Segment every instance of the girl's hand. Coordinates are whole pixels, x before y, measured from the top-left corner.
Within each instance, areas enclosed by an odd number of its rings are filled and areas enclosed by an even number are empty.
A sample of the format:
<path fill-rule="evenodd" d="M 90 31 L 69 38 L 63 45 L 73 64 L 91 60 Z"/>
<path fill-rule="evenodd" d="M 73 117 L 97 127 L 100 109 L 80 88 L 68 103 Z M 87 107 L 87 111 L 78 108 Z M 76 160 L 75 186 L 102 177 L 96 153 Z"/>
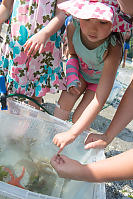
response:
<path fill-rule="evenodd" d="M 78 162 L 79 161 L 73 160 L 71 159 L 66 156 L 62 155 L 55 155 L 51 160 L 51 164 L 56 171 L 58 173 L 59 177 L 63 178 L 67 178 L 76 180 L 80 180 L 81 176 L 79 175 L 82 175 L 84 170 L 83 169 L 83 165 Z"/>
<path fill-rule="evenodd" d="M 47 40 L 47 38 L 43 30 L 42 30 L 40 31 L 34 35 L 29 39 L 28 39 L 24 45 L 25 49 L 24 52 L 27 52 L 28 57 L 30 55 L 34 56 L 39 49 L 39 53 L 42 53 L 44 46 Z"/>
<path fill-rule="evenodd" d="M 108 137 L 104 134 L 100 134 L 90 133 L 86 138 L 84 143 L 85 145 L 85 149 L 95 148 L 104 149 L 112 140 L 109 141 Z"/>
<path fill-rule="evenodd" d="M 71 143 L 75 140 L 76 137 L 71 133 L 67 132 L 63 132 L 63 133 L 56 134 L 53 139 L 53 143 L 56 145 L 58 145 L 56 146 L 60 148 L 60 150 L 58 152 L 58 154 L 62 151 L 65 146 Z"/>

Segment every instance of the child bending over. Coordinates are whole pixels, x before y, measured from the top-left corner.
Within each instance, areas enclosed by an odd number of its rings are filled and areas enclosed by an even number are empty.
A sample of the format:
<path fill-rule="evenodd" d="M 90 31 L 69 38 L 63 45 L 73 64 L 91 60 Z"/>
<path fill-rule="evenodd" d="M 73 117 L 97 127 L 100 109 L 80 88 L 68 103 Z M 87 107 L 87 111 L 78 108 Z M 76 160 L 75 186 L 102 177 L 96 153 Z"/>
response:
<path fill-rule="evenodd" d="M 58 106 L 55 110 L 55 116 L 56 116 L 62 119 L 67 120 L 70 112 L 78 98 L 83 94 L 83 98 L 76 109 L 73 115 L 73 123 L 75 123 L 67 132 L 63 132 L 57 135 L 53 138 L 53 142 L 60 148 L 59 152 L 68 144 L 74 141 L 78 135 L 82 133 L 82 131 L 89 127 L 99 112 L 102 108 L 108 97 L 112 87 L 116 74 L 119 65 L 122 57 L 122 38 L 120 32 L 124 32 L 128 26 L 127 22 L 125 22 L 116 14 L 116 10 L 118 5 L 116 0 L 109 2 L 104 1 L 104 3 L 84 0 L 71 0 L 58 5 L 59 8 L 65 11 L 70 14 L 74 17 L 73 23 L 69 26 L 68 31 L 68 39 L 69 51 L 71 58 L 68 60 L 66 68 L 67 78 L 67 91 L 63 91 L 58 102 Z"/>

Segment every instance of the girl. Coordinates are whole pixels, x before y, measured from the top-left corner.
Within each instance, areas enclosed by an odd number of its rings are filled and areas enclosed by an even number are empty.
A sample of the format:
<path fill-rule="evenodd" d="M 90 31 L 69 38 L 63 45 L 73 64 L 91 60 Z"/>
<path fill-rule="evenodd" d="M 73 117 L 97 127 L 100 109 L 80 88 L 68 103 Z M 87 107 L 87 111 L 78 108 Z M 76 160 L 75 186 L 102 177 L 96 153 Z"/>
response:
<path fill-rule="evenodd" d="M 7 88 L 9 93 L 17 93 L 24 94 L 31 97 L 35 99 L 41 104 L 42 97 L 48 92 L 54 93 L 58 91 L 63 88 L 64 80 L 63 65 L 60 58 L 61 53 L 60 50 L 60 41 L 61 39 L 59 30 L 63 24 L 65 20 L 65 14 L 59 10 L 56 6 L 56 0 L 47 0 L 3 0 L 0 9 L 0 24 L 2 23 L 12 14 L 6 39 L 6 43 L 3 44 L 1 51 L 0 57 L 0 61 L 1 73 L 7 73 Z M 62 0 L 58 0 L 58 2 L 62 2 Z"/>
<path fill-rule="evenodd" d="M 68 119 L 68 115 L 78 98 L 83 94 L 83 98 L 76 109 L 73 115 L 73 122 L 74 124 L 69 131 L 58 134 L 54 137 L 53 142 L 60 148 L 59 152 L 63 151 L 64 146 L 74 141 L 77 136 L 90 125 L 97 115 L 102 108 L 110 92 L 116 75 L 117 69 L 120 63 L 122 56 L 122 41 L 120 31 L 123 32 L 129 27 L 127 23 L 115 13 L 118 5 L 116 0 L 106 2 L 106 0 L 102 3 L 102 2 L 82 0 L 71 0 L 68 2 L 66 2 L 59 5 L 59 8 L 67 12 L 78 19 L 74 21 L 71 25 L 68 30 L 68 39 L 70 58 L 67 63 L 66 69 L 67 75 L 67 91 L 63 91 L 60 98 L 58 102 L 58 106 L 55 110 L 55 116 L 65 120 Z"/>

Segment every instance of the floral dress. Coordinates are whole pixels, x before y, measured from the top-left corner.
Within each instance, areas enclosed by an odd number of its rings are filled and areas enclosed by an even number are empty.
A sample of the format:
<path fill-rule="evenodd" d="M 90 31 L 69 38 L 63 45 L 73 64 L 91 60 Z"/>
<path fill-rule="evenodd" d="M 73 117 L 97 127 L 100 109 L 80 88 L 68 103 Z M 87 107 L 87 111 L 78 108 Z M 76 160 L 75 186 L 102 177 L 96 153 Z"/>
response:
<path fill-rule="evenodd" d="M 56 4 L 55 0 L 14 0 L 13 9 L 5 42 L 2 45 L 0 56 L 0 71 L 6 75 L 7 79 L 7 85 L 9 93 L 19 93 L 24 94 L 31 97 L 34 93 L 38 97 L 44 96 L 48 92 L 54 93 L 60 90 L 64 89 L 65 81 L 63 69 L 63 64 L 61 60 L 61 51 L 60 47 L 61 39 L 60 30 L 55 34 L 51 36 L 45 45 L 42 53 L 37 52 L 34 56 L 28 56 L 24 51 L 24 45 L 29 38 L 47 25 L 54 15 L 55 4 Z"/>

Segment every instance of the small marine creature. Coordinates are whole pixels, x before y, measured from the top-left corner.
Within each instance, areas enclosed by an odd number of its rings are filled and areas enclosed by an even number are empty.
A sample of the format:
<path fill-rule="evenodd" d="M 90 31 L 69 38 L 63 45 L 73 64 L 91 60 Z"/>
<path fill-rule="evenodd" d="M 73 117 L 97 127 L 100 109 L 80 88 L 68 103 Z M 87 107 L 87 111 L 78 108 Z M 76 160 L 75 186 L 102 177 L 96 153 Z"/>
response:
<path fill-rule="evenodd" d="M 53 168 L 50 164 L 50 161 L 46 158 L 42 158 L 44 159 L 34 159 L 34 161 L 32 160 L 23 159 L 18 162 L 17 163 L 17 164 L 25 167 L 27 172 L 29 175 L 29 181 L 25 188 L 31 191 L 35 191 L 35 192 L 44 194 L 49 195 L 51 195 L 53 190 L 56 183 L 57 176 Z"/>
<path fill-rule="evenodd" d="M 12 172 L 9 168 L 4 168 L 6 172 L 7 171 L 8 172 L 11 178 L 10 181 L 6 182 L 9 184 L 19 187 L 23 189 L 26 189 L 20 184 L 20 180 L 23 178 L 25 171 L 25 169 L 24 166 L 21 174 L 19 177 L 15 177 Z"/>
<path fill-rule="evenodd" d="M 0 166 L 0 181 L 1 181 L 5 180 L 3 179 L 7 177 L 8 173 L 9 172 L 5 171 L 3 166 Z"/>

